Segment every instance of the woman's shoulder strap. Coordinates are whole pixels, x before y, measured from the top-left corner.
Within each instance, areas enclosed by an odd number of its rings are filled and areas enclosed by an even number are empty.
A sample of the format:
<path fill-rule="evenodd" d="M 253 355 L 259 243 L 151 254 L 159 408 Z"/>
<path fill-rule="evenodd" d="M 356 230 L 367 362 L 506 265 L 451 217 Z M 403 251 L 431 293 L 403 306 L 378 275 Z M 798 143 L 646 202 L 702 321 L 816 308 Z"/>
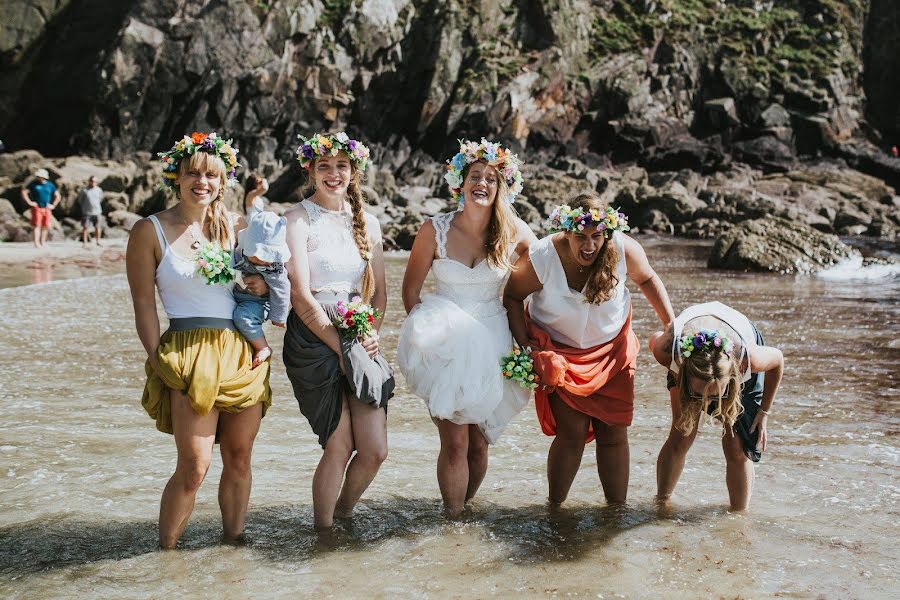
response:
<path fill-rule="evenodd" d="M 151 215 L 147 218 L 153 223 L 159 243 L 161 249 L 165 250 L 168 246 L 168 243 L 163 231 L 161 223 L 156 215 Z"/>
<path fill-rule="evenodd" d="M 446 248 L 447 236 L 449 229 L 450 223 L 455 213 L 441 213 L 430 218 L 435 230 L 435 238 L 437 246 L 438 257 L 442 259 L 446 258 Z"/>

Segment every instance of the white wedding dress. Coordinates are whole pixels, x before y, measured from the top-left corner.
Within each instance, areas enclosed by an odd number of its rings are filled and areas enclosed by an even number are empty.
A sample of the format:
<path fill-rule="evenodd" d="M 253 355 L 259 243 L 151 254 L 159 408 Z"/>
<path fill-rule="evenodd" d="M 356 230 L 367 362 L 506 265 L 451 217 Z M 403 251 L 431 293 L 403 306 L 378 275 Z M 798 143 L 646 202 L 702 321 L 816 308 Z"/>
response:
<path fill-rule="evenodd" d="M 425 401 L 431 416 L 460 424 L 477 424 L 490 444 L 495 443 L 508 423 L 527 403 L 530 392 L 501 376 L 500 358 L 511 351 L 513 344 L 505 310 L 501 301 L 501 291 L 509 275 L 508 270 L 491 267 L 485 259 L 472 268 L 446 257 L 446 240 L 451 221 L 457 213 L 444 213 L 432 218 L 436 233 L 438 258 L 433 261 L 432 268 L 436 281 L 436 293 L 424 295 L 420 304 L 414 307 L 401 327 L 398 345 L 398 362 L 411 390 Z"/>

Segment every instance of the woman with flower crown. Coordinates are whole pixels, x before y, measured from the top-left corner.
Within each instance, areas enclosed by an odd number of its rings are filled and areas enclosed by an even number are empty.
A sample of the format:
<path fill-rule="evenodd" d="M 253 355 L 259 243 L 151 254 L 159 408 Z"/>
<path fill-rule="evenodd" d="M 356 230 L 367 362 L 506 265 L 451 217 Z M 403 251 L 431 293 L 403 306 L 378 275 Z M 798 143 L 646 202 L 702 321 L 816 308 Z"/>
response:
<path fill-rule="evenodd" d="M 495 443 L 506 426 L 527 402 L 529 392 L 502 378 L 499 360 L 513 345 L 500 293 L 518 255 L 524 254 L 535 237 L 525 223 L 516 217 L 510 205 L 523 188 L 519 159 L 498 144 L 482 139 L 480 143 L 465 140 L 449 163 L 445 179 L 460 206 L 456 212 L 440 214 L 426 221 L 416 236 L 403 281 L 403 302 L 409 315 L 402 326 L 398 343 L 398 363 L 412 391 L 424 400 L 439 432 L 441 445 L 437 466 L 438 480 L 446 512 L 453 518 L 463 511 L 465 502 L 474 496 L 485 475 L 488 462 L 488 443 Z M 422 286 L 430 269 L 436 279 L 436 294 L 421 295 Z"/>
<path fill-rule="evenodd" d="M 195 133 L 178 141 L 172 149 L 159 155 L 163 164 L 163 183 L 177 195 L 177 204 L 138 222 L 131 231 L 126 256 L 127 274 L 133 300 L 137 332 L 148 356 L 142 404 L 161 431 L 174 435 L 178 456 L 175 470 L 163 491 L 159 519 L 159 541 L 162 548 L 173 548 L 184 531 L 194 505 L 196 493 L 208 470 L 215 441 L 219 441 L 223 468 L 218 490 L 225 540 L 236 540 L 242 535 L 251 487 L 251 452 L 261 419 L 271 402 L 268 361 L 252 370 L 253 348 L 236 330 L 231 317 L 235 307 L 229 257 L 237 232 L 245 226 L 243 217 L 228 212 L 223 204 L 224 187 L 235 180 L 236 149 L 214 133 Z M 169 329 L 161 335 L 154 294 L 157 289 L 169 320 Z M 260 279 L 246 282 L 253 293 L 265 294 L 266 288 Z"/>
<path fill-rule="evenodd" d="M 395 386 L 392 371 L 379 351 L 378 335 L 387 302 L 380 222 L 365 210 L 361 182 L 369 157 L 368 147 L 341 132 L 304 138 L 297 155 L 299 163 L 307 172 L 307 190 L 313 193 L 284 214 L 288 219 L 287 241 L 292 257 L 288 265 L 293 309 L 287 321 L 283 359 L 298 403 L 324 450 L 312 481 L 314 522 L 316 529 L 330 529 L 335 517 L 349 517 L 364 491 L 369 486 L 387 455 L 386 411 Z M 345 303 L 357 299 L 378 311 L 372 317 L 371 333 L 361 340 L 341 335 L 335 324 L 346 310 Z"/>
<path fill-rule="evenodd" d="M 585 445 L 596 438 L 597 471 L 608 503 L 625 503 L 629 477 L 629 451 L 627 428 L 632 423 L 635 362 L 639 344 L 631 326 L 631 299 L 625 284 L 626 277 L 637 285 L 665 326 L 675 318 L 665 287 L 650 265 L 640 244 L 623 233 L 629 230 L 626 216 L 607 205 L 601 197 L 584 193 L 551 213 L 550 229 L 555 232 L 532 245 L 528 254 L 521 256 L 506 288 L 505 301 L 513 334 L 521 346 L 531 346 L 535 370 L 541 385 L 535 392 L 535 404 L 543 433 L 554 437 L 548 453 L 549 500 L 553 505 L 564 502 L 580 465 Z M 523 303 L 529 295 L 527 312 Z"/>
<path fill-rule="evenodd" d="M 657 463 L 658 499 L 664 502 L 669 499 L 683 470 L 687 453 L 696 438 L 699 421 L 704 412 L 722 422 L 722 446 L 726 461 L 726 483 L 732 510 L 745 510 L 749 504 L 754 476 L 752 463 L 759 461 L 767 443 L 767 420 L 783 373 L 784 361 L 780 350 L 766 345 L 755 324 L 738 311 L 718 301 L 689 306 L 667 327 L 651 336 L 649 345 L 656 360 L 668 369 L 667 377 L 673 420 L 669 435 L 660 452 Z"/>

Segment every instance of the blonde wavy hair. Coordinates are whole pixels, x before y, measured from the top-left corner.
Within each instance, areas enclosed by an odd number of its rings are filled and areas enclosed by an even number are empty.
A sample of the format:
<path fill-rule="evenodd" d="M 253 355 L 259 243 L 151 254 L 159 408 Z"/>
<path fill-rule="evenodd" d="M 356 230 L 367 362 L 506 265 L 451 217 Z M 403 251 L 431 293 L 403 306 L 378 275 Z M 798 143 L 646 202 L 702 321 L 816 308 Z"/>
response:
<path fill-rule="evenodd" d="M 506 199 L 510 192 L 510 188 L 501 172 L 497 169 L 497 192 L 492 207 L 491 215 L 488 226 L 487 246 L 488 250 L 487 259 L 489 266 L 499 269 L 510 270 L 514 268 L 510 260 L 510 247 L 516 239 L 515 212 Z M 463 172 L 463 179 L 467 178 L 470 167 L 478 163 L 489 164 L 484 161 L 477 161 L 466 166 Z"/>
<path fill-rule="evenodd" d="M 720 349 L 715 347 L 709 351 L 695 351 L 688 357 L 683 358 L 676 380 L 680 393 L 681 416 L 674 425 L 685 435 L 690 435 L 699 415 L 706 412 L 711 401 L 718 400 L 717 406 L 709 417 L 721 419 L 724 431 L 732 432 L 732 427 L 744 409 L 742 404 L 739 400 L 742 386 L 739 360 Z M 724 396 L 696 398 L 691 397 L 689 381 L 693 378 L 708 383 L 726 378 L 728 382 Z"/>
<path fill-rule="evenodd" d="M 603 246 L 599 250 L 598 255 L 590 269 L 588 279 L 583 291 L 585 302 L 597 304 L 607 301 L 613 297 L 615 289 L 619 283 L 617 268 L 620 256 L 616 245 L 611 238 L 604 238 Z M 587 211 L 594 209 L 605 210 L 607 203 L 602 196 L 591 193 L 582 193 L 567 203 L 572 209 L 581 209 Z M 575 235 L 567 231 L 566 235 Z"/>
<path fill-rule="evenodd" d="M 364 176 L 351 159 L 350 163 L 351 175 L 347 191 L 347 199 L 351 207 L 352 219 L 352 234 L 360 255 L 366 264 L 362 277 L 362 288 L 359 292 L 364 303 L 370 302 L 375 292 L 375 278 L 371 260 L 372 255 L 370 242 L 367 232 L 364 208 L 366 200 L 362 187 Z M 310 165 L 308 171 L 308 177 L 303 189 L 305 196 L 315 192 L 315 177 L 313 173 L 318 159 L 314 159 Z"/>
<path fill-rule="evenodd" d="M 232 218 L 224 203 L 224 196 L 227 183 L 227 169 L 222 159 L 217 155 L 205 152 L 195 152 L 181 161 L 178 171 L 179 177 L 192 170 L 203 172 L 211 171 L 216 173 L 220 181 L 219 192 L 217 196 L 208 206 L 206 215 L 209 220 L 210 239 L 227 249 L 232 249 L 235 242 L 235 236 Z M 180 192 L 176 190 L 176 195 L 180 198 Z"/>

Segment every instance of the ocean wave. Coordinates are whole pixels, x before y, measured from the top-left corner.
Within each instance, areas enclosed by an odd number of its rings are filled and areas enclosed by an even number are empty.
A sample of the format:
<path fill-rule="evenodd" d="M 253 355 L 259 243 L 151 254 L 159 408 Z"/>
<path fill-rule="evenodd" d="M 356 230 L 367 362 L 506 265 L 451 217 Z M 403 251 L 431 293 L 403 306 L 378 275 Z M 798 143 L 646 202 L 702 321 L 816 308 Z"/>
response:
<path fill-rule="evenodd" d="M 896 263 L 890 264 L 870 264 L 864 265 L 864 258 L 856 256 L 817 273 L 816 277 L 829 281 L 843 281 L 864 280 L 868 281 L 883 280 L 888 280 L 900 278 L 900 264 Z"/>

